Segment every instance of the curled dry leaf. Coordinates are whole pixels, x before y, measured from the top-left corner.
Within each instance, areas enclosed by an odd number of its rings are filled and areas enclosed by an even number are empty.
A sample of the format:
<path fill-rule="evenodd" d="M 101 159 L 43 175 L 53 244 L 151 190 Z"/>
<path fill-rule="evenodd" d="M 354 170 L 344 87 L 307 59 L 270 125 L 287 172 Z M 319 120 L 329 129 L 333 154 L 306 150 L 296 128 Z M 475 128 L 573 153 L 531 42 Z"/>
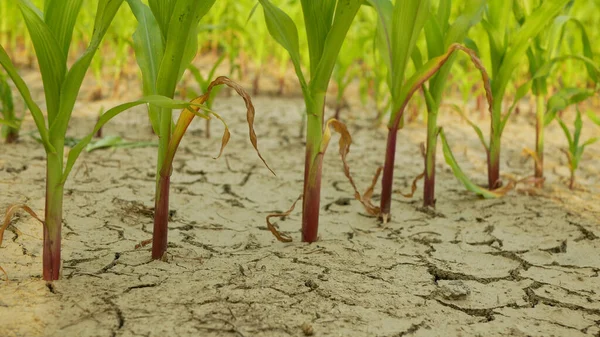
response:
<path fill-rule="evenodd" d="M 249 132 L 250 140 L 257 153 L 257 154 L 267 168 L 275 175 L 275 173 L 269 166 L 258 150 L 257 137 L 254 128 L 255 109 L 252 103 L 250 95 L 244 90 L 242 86 L 228 78 L 224 76 L 219 76 L 211 83 L 207 89 L 207 95 L 209 95 L 214 87 L 220 85 L 226 85 L 231 88 L 235 90 L 243 99 L 245 103 L 247 111 L 247 121 L 249 128 Z"/>
<path fill-rule="evenodd" d="M 417 184 L 419 180 L 423 179 L 425 175 L 425 171 L 422 172 L 422 173 L 415 177 L 412 183 L 411 188 L 411 192 L 406 194 L 401 192 L 402 191 L 395 191 L 398 193 L 402 195 L 403 197 L 408 198 L 412 198 L 417 189 Z"/>
<path fill-rule="evenodd" d="M 372 180 L 371 184 L 363 194 L 363 200 L 371 206 L 370 208 L 366 208 L 367 212 L 369 212 L 370 215 L 377 216 L 380 214 L 380 208 L 373 205 L 371 201 L 372 196 L 374 192 L 374 189 L 384 168 L 383 166 L 378 167 L 378 168 L 374 177 Z"/>
<path fill-rule="evenodd" d="M 370 198 L 373 192 L 373 188 L 376 183 L 377 179 L 374 179 L 372 186 L 365 192 L 365 196 L 368 192 L 368 198 L 364 196 L 361 196 L 351 175 L 349 166 L 347 162 L 347 158 L 352 140 L 351 136 L 345 124 L 342 123 L 335 119 L 329 119 L 326 124 L 320 151 L 324 154 L 327 148 L 331 138 L 331 127 L 340 134 L 339 147 L 339 153 L 343 162 L 344 172 L 354 190 L 355 199 L 359 201 L 365 208 L 368 214 L 375 216 L 379 214 L 379 208 L 375 206 L 371 203 Z M 378 170 L 377 178 L 380 172 L 379 170 Z"/>
<path fill-rule="evenodd" d="M 148 240 L 144 240 L 135 245 L 134 249 L 139 249 L 144 247 L 152 243 L 152 239 L 146 239 Z"/>
<path fill-rule="evenodd" d="M 213 116 L 222 122 L 225 128 L 222 140 L 219 155 L 214 159 L 218 159 L 223 153 L 224 149 L 228 143 L 231 135 L 228 127 L 223 118 L 213 111 L 204 109 L 201 105 L 205 103 L 209 98 L 213 89 L 219 85 L 226 85 L 235 90 L 243 99 L 246 106 L 250 140 L 259 157 L 266 167 L 275 175 L 274 171 L 268 165 L 258 149 L 257 138 L 254 128 L 255 109 L 248 93 L 237 83 L 224 76 L 220 76 L 211 82 L 205 93 L 191 101 L 194 105 L 182 111 L 176 124 L 168 149 L 165 161 L 168 165 L 163 165 L 164 172 L 161 172 L 161 176 L 170 174 L 171 164 L 181 141 L 187 129 L 191 123 L 194 117 L 198 116 L 208 120 Z M 201 109 L 206 110 L 200 114 Z"/>
<path fill-rule="evenodd" d="M 269 220 L 272 218 L 282 218 L 290 215 L 294 209 L 298 201 L 302 199 L 303 195 L 300 195 L 295 201 L 292 205 L 290 209 L 283 213 L 269 214 L 266 218 L 267 226 L 271 233 L 276 237 L 278 241 L 283 242 L 291 242 L 293 241 L 291 237 L 278 231 L 274 224 Z"/>
<path fill-rule="evenodd" d="M 45 226 L 45 222 L 39 217 L 37 215 L 30 207 L 24 204 L 15 204 L 9 206 L 5 214 L 4 220 L 0 229 L 0 245 L 2 244 L 4 232 L 8 227 L 11 221 L 14 214 L 19 210 L 23 210 L 28 213 L 34 218 L 40 222 L 41 224 Z M 7 283 L 10 280 L 7 273 L 0 265 L 0 271 L 5 275 Z"/>
<path fill-rule="evenodd" d="M 529 156 L 534 159 L 535 163 L 539 166 L 541 166 L 542 165 L 537 153 L 530 149 L 526 148 L 524 148 L 522 152 L 522 155 L 527 156 Z"/>
<path fill-rule="evenodd" d="M 3 238 L 4 233 L 11 221 L 13 216 L 17 211 L 21 209 L 30 214 L 34 218 L 39 221 L 43 226 L 46 223 L 39 217 L 37 215 L 30 207 L 24 204 L 15 204 L 11 205 L 7 208 L 2 226 L 0 228 L 0 245 L 2 244 Z"/>

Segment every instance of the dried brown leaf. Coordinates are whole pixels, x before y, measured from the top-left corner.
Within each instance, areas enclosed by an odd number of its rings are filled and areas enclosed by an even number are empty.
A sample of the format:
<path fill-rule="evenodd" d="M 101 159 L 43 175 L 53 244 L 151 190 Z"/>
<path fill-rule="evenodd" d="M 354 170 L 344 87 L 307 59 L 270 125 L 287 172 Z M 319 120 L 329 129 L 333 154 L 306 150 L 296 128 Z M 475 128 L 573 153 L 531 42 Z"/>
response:
<path fill-rule="evenodd" d="M 399 191 L 396 192 L 400 194 L 404 197 L 407 198 L 412 198 L 417 189 L 417 184 L 419 180 L 423 179 L 425 175 L 425 171 L 422 172 L 422 173 L 415 177 L 412 183 L 411 188 L 411 192 L 406 194 Z"/>
<path fill-rule="evenodd" d="M 247 111 L 247 124 L 248 122 L 250 140 L 257 153 L 257 154 L 267 168 L 275 175 L 275 172 L 271 169 L 262 156 L 258 148 L 257 137 L 254 128 L 255 109 L 252 102 L 250 95 L 244 90 L 242 86 L 228 78 L 224 76 L 219 76 L 211 83 L 207 89 L 207 93 L 208 97 L 215 86 L 221 85 L 225 85 L 235 90 L 243 99 L 245 103 Z M 225 135 L 223 138 L 225 139 Z"/>
<path fill-rule="evenodd" d="M 347 156 L 349 152 L 352 141 L 352 138 L 345 124 L 340 122 L 335 119 L 331 119 L 326 122 L 321 148 L 321 152 L 324 154 L 331 138 L 331 128 L 341 135 L 339 142 L 339 153 L 343 163 L 344 173 L 354 190 L 354 196 L 365 208 L 368 214 L 373 215 L 379 215 L 379 208 L 373 205 L 370 200 L 370 195 L 372 195 L 372 186 L 370 189 L 369 198 L 362 197 L 351 175 L 349 166 L 347 162 Z M 376 180 L 374 180 L 374 184 L 376 184 Z"/>
<path fill-rule="evenodd" d="M 45 226 L 45 222 L 28 206 L 24 204 L 16 204 L 10 205 L 7 209 L 2 226 L 0 228 L 0 245 L 2 244 L 3 238 L 4 233 L 11 221 L 14 214 L 19 210 L 23 210 L 29 214 L 43 225 Z"/>
<path fill-rule="evenodd" d="M 524 148 L 522 151 L 522 155 L 524 156 L 528 156 L 532 158 L 539 167 L 541 163 L 539 158 L 537 155 L 537 153 L 532 150 L 528 148 Z"/>
<path fill-rule="evenodd" d="M 290 209 L 283 213 L 269 214 L 266 218 L 267 226 L 271 233 L 276 237 L 278 241 L 283 242 L 291 242 L 293 241 L 291 237 L 278 231 L 274 224 L 270 222 L 270 218 L 282 218 L 290 215 L 293 211 L 298 201 L 302 199 L 303 195 L 300 195 L 292 205 Z"/>
<path fill-rule="evenodd" d="M 153 239 L 146 239 L 148 240 L 144 240 L 139 243 L 135 245 L 134 249 L 139 249 L 144 247 L 152 243 Z"/>

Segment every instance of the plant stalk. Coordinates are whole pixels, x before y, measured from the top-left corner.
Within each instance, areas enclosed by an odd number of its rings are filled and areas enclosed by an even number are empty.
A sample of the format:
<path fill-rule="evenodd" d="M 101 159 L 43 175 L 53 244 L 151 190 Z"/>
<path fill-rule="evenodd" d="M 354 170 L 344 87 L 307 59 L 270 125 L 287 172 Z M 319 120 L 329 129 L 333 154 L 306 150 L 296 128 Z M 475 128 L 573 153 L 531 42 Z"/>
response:
<path fill-rule="evenodd" d="M 542 188 L 544 184 L 543 176 L 544 177 L 543 169 L 544 155 L 544 119 L 545 111 L 544 96 L 539 94 L 536 98 L 536 152 L 537 160 L 535 160 L 534 176 L 537 178 L 535 184 L 537 188 Z"/>
<path fill-rule="evenodd" d="M 386 223 L 391 218 L 390 215 L 393 184 L 393 177 L 396 147 L 398 128 L 394 126 L 390 128 L 388 125 L 388 135 L 382 181 L 382 191 L 380 207 L 381 211 L 380 218 Z"/>
<path fill-rule="evenodd" d="M 155 259 L 161 259 L 167 250 L 168 240 L 169 201 L 170 179 L 170 174 L 166 175 L 160 175 L 158 186 L 158 193 L 155 202 L 154 227 L 153 230 L 152 258 Z"/>
<path fill-rule="evenodd" d="M 425 167 L 424 188 L 423 207 L 435 207 L 435 172 L 436 152 L 438 131 L 437 122 L 437 111 L 428 114 L 427 139 L 427 143 L 425 157 Z"/>
<path fill-rule="evenodd" d="M 304 182 L 303 194 L 302 225 L 302 241 L 311 243 L 317 241 L 318 237 L 318 232 L 322 173 L 323 155 L 320 148 L 321 146 L 324 120 L 325 94 L 317 94 L 312 97 L 312 101 L 306 101 L 307 111 L 307 131 Z"/>
<path fill-rule="evenodd" d="M 45 210 L 45 225 L 43 229 L 43 280 L 50 281 L 58 280 L 60 276 L 61 256 L 61 235 L 64 186 L 61 181 L 63 168 L 61 147 L 56 147 L 58 154 L 48 154 L 47 159 L 46 199 Z"/>
<path fill-rule="evenodd" d="M 500 161 L 501 139 L 502 129 L 500 131 L 502 102 L 497 100 L 494 104 L 491 119 L 491 127 L 489 149 L 487 152 L 488 176 L 488 189 L 493 190 L 501 186 L 500 175 Z"/>
<path fill-rule="evenodd" d="M 169 109 L 162 109 L 161 114 L 158 157 L 157 168 L 157 180 L 155 198 L 155 204 L 154 225 L 152 245 L 152 259 L 161 259 L 167 250 L 168 236 L 169 200 L 170 178 L 170 169 L 167 175 L 161 173 L 166 157 L 171 136 L 172 120 L 172 111 Z"/>

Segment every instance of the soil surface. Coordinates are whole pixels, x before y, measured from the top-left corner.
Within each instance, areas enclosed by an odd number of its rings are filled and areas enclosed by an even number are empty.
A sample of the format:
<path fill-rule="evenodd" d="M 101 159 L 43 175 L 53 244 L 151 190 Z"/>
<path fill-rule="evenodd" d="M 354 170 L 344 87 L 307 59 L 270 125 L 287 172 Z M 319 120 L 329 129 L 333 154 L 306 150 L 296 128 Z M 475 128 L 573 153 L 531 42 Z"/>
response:
<path fill-rule="evenodd" d="M 151 261 L 149 247 L 135 248 L 138 243 L 151 238 L 156 147 L 122 148 L 83 153 L 67 183 L 64 208 L 62 279 L 49 285 L 41 280 L 42 226 L 24 213 L 16 217 L 7 230 L 0 251 L 0 263 L 10 278 L 0 282 L 0 336 L 535 336 L 600 336 L 600 147 L 590 146 L 582 158 L 575 191 L 566 188 L 569 172 L 564 155 L 559 149 L 565 146 L 564 137 L 555 123 L 547 129 L 546 156 L 546 187 L 541 191 L 524 184 L 501 199 L 483 200 L 465 190 L 446 165 L 439 147 L 437 167 L 437 209 L 422 209 L 422 182 L 413 199 L 394 195 L 392 220 L 385 227 L 368 215 L 354 198 L 333 141 L 325 158 L 321 210 L 320 241 L 313 244 L 300 243 L 300 207 L 277 225 L 295 239 L 291 244 L 278 243 L 265 226 L 268 213 L 286 211 L 302 191 L 304 141 L 299 136 L 303 106 L 301 98 L 256 97 L 258 146 L 277 176 L 273 176 L 260 162 L 248 140 L 243 103 L 238 97 L 222 97 L 214 107 L 227 120 L 234 135 L 222 159 L 212 160 L 219 150 L 221 126 L 213 122 L 211 139 L 206 139 L 204 121 L 195 121 L 177 153 L 172 180 L 169 249 L 166 261 Z M 15 202 L 26 203 L 43 216 L 45 164 L 43 148 L 26 133 L 34 127 L 28 117 L 20 144 L 0 146 L 0 210 Z M 373 112 L 358 106 L 342 113 L 355 140 L 348 158 L 354 178 L 362 191 L 383 161 L 386 130 L 372 126 Z M 503 140 L 502 169 L 506 179 L 531 176 L 534 163 L 522 154 L 523 147 L 533 147 L 535 137 L 531 114 L 525 109 L 508 124 Z M 441 118 L 454 151 L 464 170 L 480 184 L 486 182 L 485 154 L 473 130 L 448 110 Z M 413 178 L 424 169 L 419 145 L 425 138 L 425 126 L 417 120 L 399 133 L 394 187 L 407 193 Z M 153 141 L 144 108 L 122 114 L 104 129 L 104 135 L 119 135 L 130 141 Z M 90 131 L 99 107 L 111 107 L 117 101 L 78 102 L 69 135 L 78 138 Z M 470 115 L 487 131 L 489 121 L 475 113 Z M 599 128 L 585 127 L 584 138 L 599 132 Z"/>

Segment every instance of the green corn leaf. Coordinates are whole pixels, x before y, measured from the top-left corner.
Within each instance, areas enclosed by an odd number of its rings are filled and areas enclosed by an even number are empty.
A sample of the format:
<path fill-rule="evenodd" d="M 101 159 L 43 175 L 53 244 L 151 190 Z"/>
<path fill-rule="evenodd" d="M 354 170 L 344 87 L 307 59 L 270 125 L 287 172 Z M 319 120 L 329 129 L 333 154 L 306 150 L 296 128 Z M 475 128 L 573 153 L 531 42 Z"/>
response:
<path fill-rule="evenodd" d="M 574 142 L 573 137 L 565 122 L 560 118 L 557 117 L 556 119 L 564 133 L 567 139 L 570 151 L 574 146 L 575 145 Z"/>
<path fill-rule="evenodd" d="M 49 122 L 52 123 L 58 114 L 60 105 L 61 87 L 65 77 L 66 71 L 66 56 L 62 51 L 59 43 L 48 26 L 43 20 L 40 11 L 28 0 L 19 0 L 19 6 L 24 20 L 27 26 L 37 57 L 44 87 Z"/>
<path fill-rule="evenodd" d="M 166 43 L 169 27 L 174 9 L 178 0 L 149 0 L 148 2 L 151 9 L 159 25 L 162 35 L 163 39 L 163 43 Z"/>
<path fill-rule="evenodd" d="M 515 69 L 517 69 L 522 57 L 526 52 L 529 47 L 529 41 L 543 30 L 552 19 L 562 10 L 569 0 L 554 0 L 550 1 L 546 1 L 528 17 L 525 22 L 516 33 L 511 42 L 511 47 L 502 59 L 502 63 L 496 75 L 494 72 L 492 85 L 493 91 L 496 99 L 501 100 L 504 95 L 507 86 Z"/>
<path fill-rule="evenodd" d="M 259 0 L 263 8 L 266 23 L 269 33 L 275 40 L 279 44 L 288 51 L 296 72 L 298 78 L 300 82 L 303 92 L 307 93 L 308 87 L 301 66 L 301 59 L 299 47 L 299 40 L 297 28 L 292 19 L 284 12 L 275 6 L 268 0 Z"/>
<path fill-rule="evenodd" d="M 123 1 L 124 0 L 100 0 L 97 7 L 92 38 L 87 48 L 80 58 L 77 60 L 68 72 L 64 81 L 61 85 L 61 91 L 59 112 L 54 121 L 50 121 L 50 134 L 61 135 L 64 137 L 78 95 L 86 73 L 89 68 L 93 58 L 97 51 L 101 42 Z"/>
<path fill-rule="evenodd" d="M 437 45 L 442 45 L 447 48 L 454 43 L 462 43 L 466 39 L 468 31 L 481 20 L 485 5 L 488 0 L 470 0 L 465 4 L 465 8 L 460 16 L 454 22 L 450 27 L 447 23 L 446 28 L 443 32 L 443 42 L 436 37 L 427 35 L 427 40 L 428 50 L 430 44 Z M 444 89 L 447 83 L 447 80 L 456 57 L 454 54 L 449 61 L 440 69 L 430 82 L 430 88 L 433 98 L 440 104 Z M 445 50 L 435 49 L 436 54 L 430 54 L 429 59 L 443 54 Z M 478 50 L 471 48 L 477 55 Z M 426 25 L 425 30 L 427 34 L 427 26 Z"/>
<path fill-rule="evenodd" d="M 581 39 L 583 50 L 583 56 L 589 60 L 593 60 L 594 56 L 589 38 L 584 25 L 581 21 L 575 18 L 570 18 L 569 22 L 573 22 L 579 29 L 581 34 Z M 593 63 L 586 63 L 586 68 L 589 76 L 594 83 L 598 83 L 599 81 L 600 75 L 598 71 L 598 67 Z"/>
<path fill-rule="evenodd" d="M 446 163 L 450 166 L 455 176 L 467 189 L 472 192 L 482 196 L 487 199 L 500 198 L 504 193 L 493 192 L 476 184 L 469 179 L 461 168 L 458 164 L 453 154 L 449 145 L 443 129 L 441 127 L 439 133 L 442 144 L 443 152 Z"/>
<path fill-rule="evenodd" d="M 452 6 L 452 0 L 440 0 L 437 13 L 436 20 L 438 22 L 441 24 L 441 31 L 446 32 L 448 31 L 450 26 L 449 23 L 449 19 L 451 14 Z M 469 4 L 465 4 L 465 9 L 469 9 Z"/>
<path fill-rule="evenodd" d="M 473 129 L 477 135 L 480 142 L 486 151 L 487 152 L 489 152 L 489 147 L 485 139 L 484 135 L 482 131 L 477 124 L 470 120 L 467 115 L 463 112 L 462 108 L 455 104 L 450 105 L 450 107 L 462 117 Z"/>
<path fill-rule="evenodd" d="M 14 119 L 14 104 L 11 89 L 7 82 L 5 77 L 0 73 L 0 111 L 6 118 L 11 120 Z"/>
<path fill-rule="evenodd" d="M 133 36 L 133 45 L 137 62 L 142 74 L 143 94 L 146 95 L 157 94 L 158 92 L 156 84 L 160 65 L 164 52 L 164 47 L 161 30 L 159 25 L 151 10 L 139 0 L 127 0 L 130 7 L 137 20 L 138 24 L 137 28 Z M 159 134 L 159 130 L 160 116 L 157 107 L 149 107 L 148 112 L 152 127 L 155 134 Z"/>
<path fill-rule="evenodd" d="M 313 92 L 320 93 L 325 93 L 329 84 L 340 51 L 349 29 L 356 15 L 362 4 L 362 0 L 344 0 L 338 2 L 331 28 L 328 33 L 325 40 L 325 45 L 322 54 L 315 72 L 311 74 L 311 81 L 310 85 Z"/>
<path fill-rule="evenodd" d="M 0 119 L 0 124 L 12 128 L 18 128 L 19 126 L 19 124 L 14 121 L 12 121 L 4 119 Z"/>
<path fill-rule="evenodd" d="M 30 110 L 39 133 L 46 152 L 49 153 L 56 153 L 56 151 L 50 142 L 49 138 L 49 134 L 44 117 L 43 113 L 40 108 L 35 102 L 27 85 L 19 75 L 17 70 L 4 49 L 0 44 L 0 63 L 14 83 L 16 87 L 19 91 L 25 102 L 25 103 Z"/>
<path fill-rule="evenodd" d="M 574 54 L 576 55 L 565 55 L 551 59 L 540 67 L 539 68 L 532 78 L 534 80 L 541 78 L 547 78 L 550 74 L 553 67 L 558 64 L 565 61 L 570 60 L 575 60 L 583 62 L 587 68 L 591 73 L 589 74 L 596 74 L 596 76 L 600 75 L 600 68 L 594 61 L 594 60 L 585 56 Z"/>
<path fill-rule="evenodd" d="M 377 30 L 377 48 L 380 52 L 387 68 L 387 69 L 391 69 L 392 55 L 392 44 L 391 40 L 392 26 L 392 19 L 393 5 L 390 0 L 368 0 L 372 7 L 375 8 L 378 17 Z M 389 83 L 389 87 L 391 88 L 391 75 L 388 79 Z"/>
<path fill-rule="evenodd" d="M 130 7 L 137 20 L 138 24 L 137 28 L 133 36 L 133 46 L 135 51 L 137 62 L 142 73 L 143 89 L 145 95 L 157 94 L 156 83 L 159 68 L 164 52 L 164 46 L 161 37 L 160 27 L 150 8 L 145 5 L 139 0 L 127 0 Z"/>
<path fill-rule="evenodd" d="M 92 132 L 85 137 L 71 149 L 69 153 L 63 176 L 63 183 L 67 179 L 78 157 L 91 141 L 96 133 L 107 123 L 113 118 L 121 113 L 139 105 L 146 104 L 155 105 L 161 108 L 168 109 L 185 108 L 194 105 L 186 101 L 174 100 L 167 97 L 156 95 L 150 95 L 142 98 L 136 101 L 125 103 L 112 108 L 103 113 L 99 118 Z"/>
<path fill-rule="evenodd" d="M 401 91 L 404 85 L 405 74 L 409 59 L 417 43 L 417 39 L 425 24 L 429 15 L 430 0 L 407 0 L 395 3 L 392 19 L 392 31 L 391 35 L 392 47 L 392 66 L 390 70 L 392 74 L 391 87 L 391 92 L 393 99 L 392 113 L 397 114 L 403 102 Z M 392 118 L 396 118 L 393 114 Z"/>
<path fill-rule="evenodd" d="M 444 44 L 444 36 L 441 25 L 444 23 L 438 21 L 437 17 L 431 14 L 425 25 L 424 30 L 426 38 L 427 52 L 428 58 L 432 58 L 444 54 L 446 46 Z"/>
<path fill-rule="evenodd" d="M 63 55 L 67 56 L 68 55 L 76 20 L 82 6 L 83 0 L 46 0 L 45 2 L 46 8 L 44 21 L 45 20 L 56 39 L 59 44 L 59 47 Z"/>
<path fill-rule="evenodd" d="M 173 9 L 169 23 L 168 30 L 166 37 L 165 50 L 160 66 L 157 79 L 157 89 L 159 94 L 169 97 L 173 97 L 178 82 L 183 72 L 188 66 L 196 53 L 197 49 L 197 27 L 200 19 L 205 15 L 215 2 L 215 0 L 200 1 L 196 0 L 178 0 Z M 183 53 L 181 47 L 184 46 Z"/>
<path fill-rule="evenodd" d="M 452 43 L 464 43 L 468 33 L 471 28 L 481 22 L 485 6 L 488 2 L 488 0 L 466 0 L 460 15 L 450 26 L 446 17 L 446 23 L 443 32 L 445 32 L 445 38 L 444 45 L 447 49 Z"/>
<path fill-rule="evenodd" d="M 592 110 L 588 110 L 587 113 L 588 118 L 594 123 L 599 126 L 600 126 L 600 116 L 595 114 Z"/>
<path fill-rule="evenodd" d="M 515 96 L 511 105 L 508 111 L 502 118 L 499 130 L 500 134 L 502 134 L 507 123 L 510 117 L 514 111 L 519 101 L 523 99 L 531 89 L 533 82 L 530 80 L 518 87 Z"/>
<path fill-rule="evenodd" d="M 595 91 L 593 90 L 582 88 L 562 88 L 548 99 L 547 106 L 547 111 L 545 117 L 544 125 L 549 125 L 554 119 L 559 111 L 562 111 L 574 104 L 582 102 L 591 97 L 595 94 Z"/>
<path fill-rule="evenodd" d="M 326 39 L 331 29 L 333 19 L 336 8 L 336 0 L 322 0 L 318 1 L 310 0 L 301 0 L 302 10 L 303 11 L 309 49 L 310 69 L 311 78 L 313 79 L 326 46 Z"/>
<path fill-rule="evenodd" d="M 573 141 L 575 148 L 579 147 L 579 145 L 581 137 L 581 132 L 583 127 L 583 123 L 581 114 L 579 109 L 577 107 L 576 112 L 576 118 L 574 122 L 574 126 Z"/>
<path fill-rule="evenodd" d="M 600 139 L 600 137 L 593 137 L 584 142 L 581 147 L 582 151 L 581 151 L 582 153 L 585 148 L 586 147 L 595 143 L 599 141 Z"/>
<path fill-rule="evenodd" d="M 91 152 L 100 149 L 111 148 L 123 143 L 123 139 L 121 137 L 117 136 L 107 136 L 95 142 L 87 144 L 86 149 L 85 147 L 86 152 Z"/>

